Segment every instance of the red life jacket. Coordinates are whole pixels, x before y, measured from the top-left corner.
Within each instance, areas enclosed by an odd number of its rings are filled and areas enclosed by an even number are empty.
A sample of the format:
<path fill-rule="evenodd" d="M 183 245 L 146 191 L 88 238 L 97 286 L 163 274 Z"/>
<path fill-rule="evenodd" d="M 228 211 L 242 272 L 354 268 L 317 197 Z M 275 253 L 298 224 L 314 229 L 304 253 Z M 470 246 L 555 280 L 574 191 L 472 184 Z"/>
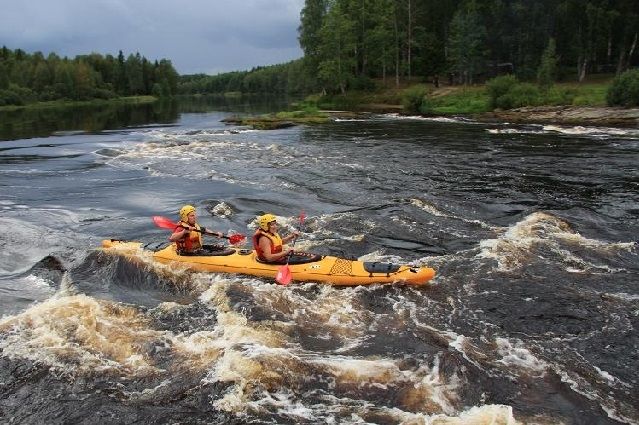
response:
<path fill-rule="evenodd" d="M 202 248 L 202 242 L 201 233 L 196 231 L 191 231 L 186 237 L 180 240 L 176 241 L 176 249 L 178 253 L 183 252 L 192 252 Z M 174 233 L 184 230 L 184 227 L 181 225 L 188 226 L 190 225 L 188 223 L 180 222 L 180 226 L 175 227 Z M 200 230 L 202 228 L 197 224 L 190 226 Z"/>
<path fill-rule="evenodd" d="M 259 245 L 259 239 L 262 237 L 267 237 L 270 242 L 270 253 L 273 254 L 281 253 L 283 249 L 283 245 L 281 237 L 277 234 L 273 234 L 269 232 L 264 231 L 258 228 L 253 237 L 253 245 L 259 259 L 263 261 L 267 261 L 262 250 Z"/>

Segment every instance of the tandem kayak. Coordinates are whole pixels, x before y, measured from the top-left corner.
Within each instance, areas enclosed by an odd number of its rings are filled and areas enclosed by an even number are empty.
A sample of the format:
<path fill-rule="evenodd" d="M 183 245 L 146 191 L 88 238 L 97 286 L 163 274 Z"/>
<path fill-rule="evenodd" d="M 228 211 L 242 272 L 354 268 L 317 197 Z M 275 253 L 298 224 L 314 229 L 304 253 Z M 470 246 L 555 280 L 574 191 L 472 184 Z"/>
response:
<path fill-rule="evenodd" d="M 435 271 L 431 268 L 375 262 L 365 262 L 329 256 L 309 255 L 294 257 L 288 264 L 293 281 L 303 282 L 307 281 L 327 283 L 332 285 L 347 286 L 400 283 L 417 286 L 424 285 L 434 277 Z M 258 261 L 254 250 L 231 248 L 225 248 L 208 252 L 204 255 L 178 255 L 174 244 L 144 244 L 139 242 L 110 239 L 101 241 L 104 252 L 130 257 L 134 257 L 144 252 L 150 252 L 154 261 L 171 266 L 179 266 L 199 272 L 231 273 L 270 278 L 274 278 L 282 264 L 268 264 Z"/>

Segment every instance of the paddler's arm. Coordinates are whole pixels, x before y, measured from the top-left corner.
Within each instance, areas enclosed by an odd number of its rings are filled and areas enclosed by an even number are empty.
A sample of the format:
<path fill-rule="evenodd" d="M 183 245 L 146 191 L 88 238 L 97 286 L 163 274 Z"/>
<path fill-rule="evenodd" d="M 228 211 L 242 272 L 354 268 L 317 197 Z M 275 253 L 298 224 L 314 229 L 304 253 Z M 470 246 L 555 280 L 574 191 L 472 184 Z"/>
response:
<path fill-rule="evenodd" d="M 179 231 L 175 231 L 169 238 L 170 242 L 175 242 L 183 239 L 189 234 L 190 230 L 189 228 L 183 228 L 183 230 Z"/>
<path fill-rule="evenodd" d="M 283 244 L 284 243 L 287 243 L 296 238 L 300 235 L 300 232 L 296 230 L 295 229 L 292 233 L 282 239 Z"/>

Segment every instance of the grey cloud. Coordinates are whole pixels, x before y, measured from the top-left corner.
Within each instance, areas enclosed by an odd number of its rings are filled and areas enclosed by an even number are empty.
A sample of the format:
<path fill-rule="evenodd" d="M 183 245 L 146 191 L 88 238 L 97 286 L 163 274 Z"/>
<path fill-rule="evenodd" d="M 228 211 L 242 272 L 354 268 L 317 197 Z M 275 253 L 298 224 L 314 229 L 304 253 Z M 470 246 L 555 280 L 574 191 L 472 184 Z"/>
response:
<path fill-rule="evenodd" d="M 303 56 L 296 39 L 300 11 L 305 0 L 248 0 L 240 2 L 201 0 L 61 0 L 54 2 L 43 0 L 26 0 L 5 5 L 0 16 L 0 43 L 12 48 L 20 48 L 30 51 L 39 50 L 45 53 L 53 51 L 63 56 L 71 56 L 93 52 L 115 55 L 120 49 L 126 54 L 139 52 L 151 60 L 163 58 L 171 59 L 180 73 L 217 72 L 246 69 L 258 66 L 285 62 Z"/>

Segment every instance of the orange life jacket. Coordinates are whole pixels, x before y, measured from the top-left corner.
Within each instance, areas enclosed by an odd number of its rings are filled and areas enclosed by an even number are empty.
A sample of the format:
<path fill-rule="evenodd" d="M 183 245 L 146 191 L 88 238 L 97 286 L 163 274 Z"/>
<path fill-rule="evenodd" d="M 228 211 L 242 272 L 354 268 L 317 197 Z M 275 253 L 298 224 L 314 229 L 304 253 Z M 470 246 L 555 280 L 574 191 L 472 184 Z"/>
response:
<path fill-rule="evenodd" d="M 259 239 L 262 237 L 267 237 L 270 242 L 270 254 L 276 254 L 282 252 L 283 248 L 283 243 L 281 238 L 278 234 L 274 234 L 270 233 L 258 228 L 253 237 L 253 245 L 259 259 L 263 261 L 267 261 L 262 250 L 259 245 Z"/>
<path fill-rule="evenodd" d="M 188 235 L 184 238 L 175 242 L 176 244 L 176 249 L 178 253 L 183 252 L 192 252 L 202 248 L 202 240 L 201 233 L 196 231 L 190 231 Z M 185 229 L 181 225 L 193 227 L 201 231 L 201 227 L 197 224 L 190 226 L 187 222 L 180 221 L 178 226 L 175 228 L 174 233 Z"/>

